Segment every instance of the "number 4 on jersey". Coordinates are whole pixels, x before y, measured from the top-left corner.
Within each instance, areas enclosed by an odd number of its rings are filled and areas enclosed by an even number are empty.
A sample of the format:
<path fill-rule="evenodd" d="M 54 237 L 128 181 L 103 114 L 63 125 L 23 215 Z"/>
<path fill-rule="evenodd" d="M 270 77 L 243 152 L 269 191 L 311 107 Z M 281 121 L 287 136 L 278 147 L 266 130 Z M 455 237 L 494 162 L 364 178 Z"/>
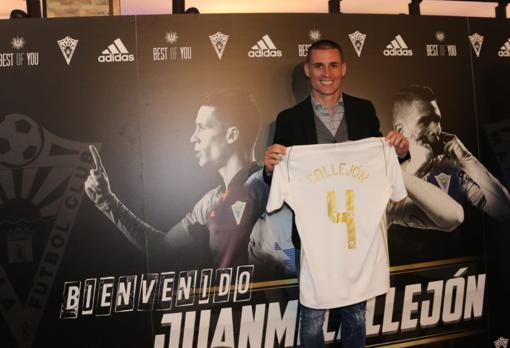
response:
<path fill-rule="evenodd" d="M 345 223 L 347 226 L 348 246 L 347 244 L 348 249 L 356 249 L 356 231 L 354 217 L 354 191 L 349 189 L 345 191 L 345 197 L 346 211 L 342 212 L 336 212 L 336 195 L 335 191 L 329 191 L 327 194 L 327 201 L 328 215 L 330 219 L 333 223 Z"/>

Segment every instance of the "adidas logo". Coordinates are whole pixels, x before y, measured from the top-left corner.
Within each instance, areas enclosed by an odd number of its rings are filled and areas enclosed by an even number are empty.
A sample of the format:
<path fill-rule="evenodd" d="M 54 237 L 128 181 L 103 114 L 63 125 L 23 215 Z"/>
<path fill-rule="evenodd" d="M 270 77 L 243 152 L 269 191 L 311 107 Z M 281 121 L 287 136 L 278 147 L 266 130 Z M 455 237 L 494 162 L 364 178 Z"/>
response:
<path fill-rule="evenodd" d="M 251 58 L 278 57 L 282 57 L 282 51 L 277 49 L 277 48 L 269 36 L 269 35 L 265 34 L 262 39 L 258 41 L 256 45 L 252 46 L 251 50 L 248 52 L 248 56 Z"/>
<path fill-rule="evenodd" d="M 101 54 L 98 58 L 98 61 L 102 63 L 121 62 L 129 62 L 134 61 L 134 55 L 129 53 L 129 52 L 119 37 L 113 43 L 109 45 L 107 49 L 103 50 Z"/>
<path fill-rule="evenodd" d="M 506 42 L 504 44 L 500 49 L 498 53 L 498 56 L 503 57 L 510 57 L 510 38 L 508 38 Z"/>
<path fill-rule="evenodd" d="M 386 47 L 386 49 L 382 53 L 386 56 L 413 56 L 413 51 L 410 49 L 408 47 L 399 33 Z"/>

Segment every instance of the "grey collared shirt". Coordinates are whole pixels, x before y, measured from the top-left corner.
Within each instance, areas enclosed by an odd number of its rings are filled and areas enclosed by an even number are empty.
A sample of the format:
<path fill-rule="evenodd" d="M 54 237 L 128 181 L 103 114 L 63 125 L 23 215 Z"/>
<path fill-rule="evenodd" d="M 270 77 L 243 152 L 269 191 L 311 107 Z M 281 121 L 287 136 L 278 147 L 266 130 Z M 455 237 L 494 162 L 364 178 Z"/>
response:
<path fill-rule="evenodd" d="M 321 120 L 321 121 L 326 127 L 330 132 L 333 137 L 336 135 L 339 126 L 343 118 L 345 112 L 342 97 L 338 100 L 336 104 L 334 105 L 332 113 L 324 106 L 319 103 L 312 95 L 311 100 L 313 109 L 315 116 Z"/>

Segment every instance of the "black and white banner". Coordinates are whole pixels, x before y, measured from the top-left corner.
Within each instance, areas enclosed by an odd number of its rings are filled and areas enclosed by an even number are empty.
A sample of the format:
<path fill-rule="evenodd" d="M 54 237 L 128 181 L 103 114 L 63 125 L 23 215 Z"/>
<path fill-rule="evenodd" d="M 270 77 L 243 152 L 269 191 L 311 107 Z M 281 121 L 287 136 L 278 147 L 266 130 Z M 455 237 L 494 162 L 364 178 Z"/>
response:
<path fill-rule="evenodd" d="M 510 62 L 510 24 L 506 21 L 461 18 L 371 15 L 183 15 L 5 21 L 0 22 L 0 268 L 0 346 L 5 347 L 80 346 L 87 347 L 289 347 L 298 345 L 298 285 L 289 209 L 270 216 L 265 211 L 268 190 L 259 170 L 265 147 L 271 143 L 276 113 L 304 99 L 310 91 L 302 67 L 310 43 L 325 38 L 341 43 L 347 65 L 344 92 L 373 101 L 384 133 L 396 127 L 411 140 L 411 160 L 401 164 L 409 197 L 405 204 L 388 206 L 387 215 L 392 287 L 386 295 L 369 300 L 367 310 L 367 347 L 506 347 L 510 336 L 506 318 L 510 308 L 507 261 L 510 211 L 510 118 L 507 103 Z M 323 330 L 330 347 L 341 347 L 338 319 L 332 311 Z"/>

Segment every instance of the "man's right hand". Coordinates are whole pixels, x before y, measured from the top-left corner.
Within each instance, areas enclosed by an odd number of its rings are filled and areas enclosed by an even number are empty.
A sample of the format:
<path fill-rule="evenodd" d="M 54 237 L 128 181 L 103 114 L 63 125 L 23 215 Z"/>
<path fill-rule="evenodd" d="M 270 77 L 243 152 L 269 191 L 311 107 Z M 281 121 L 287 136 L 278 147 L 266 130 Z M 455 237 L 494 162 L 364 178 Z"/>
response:
<path fill-rule="evenodd" d="M 112 198 L 113 196 L 110 187 L 109 181 L 105 170 L 98 152 L 94 145 L 89 145 L 89 149 L 92 155 L 95 167 L 95 168 L 90 170 L 90 173 L 86 181 L 85 180 L 84 188 L 87 195 L 97 206 Z"/>
<path fill-rule="evenodd" d="M 267 174 L 272 174 L 274 169 L 274 166 L 280 162 L 282 158 L 286 153 L 286 147 L 282 145 L 278 144 L 273 144 L 266 149 L 264 158 L 264 162 L 265 170 Z"/>
<path fill-rule="evenodd" d="M 454 159 L 458 162 L 461 167 L 464 165 L 464 162 L 469 160 L 474 157 L 456 135 L 442 132 L 440 138 L 444 144 L 444 152 L 450 157 Z"/>

